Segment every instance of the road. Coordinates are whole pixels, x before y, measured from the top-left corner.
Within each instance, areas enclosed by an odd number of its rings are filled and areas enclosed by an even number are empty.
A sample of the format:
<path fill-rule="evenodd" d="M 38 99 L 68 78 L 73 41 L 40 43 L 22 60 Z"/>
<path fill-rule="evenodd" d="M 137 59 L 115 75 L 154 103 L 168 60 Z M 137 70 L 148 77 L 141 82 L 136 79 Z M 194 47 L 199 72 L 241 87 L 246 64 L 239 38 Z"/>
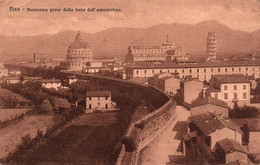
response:
<path fill-rule="evenodd" d="M 184 134 L 185 133 L 186 121 L 190 114 L 190 112 L 185 109 L 185 108 L 181 106 L 177 106 L 176 109 L 176 116 L 175 118 L 167 128 L 154 140 L 140 152 L 138 164 L 141 165 L 164 165 L 169 164 L 170 160 L 169 158 L 173 155 L 181 155 L 181 153 L 177 151 L 176 151 L 179 146 L 181 141 L 180 141 L 182 134 Z"/>

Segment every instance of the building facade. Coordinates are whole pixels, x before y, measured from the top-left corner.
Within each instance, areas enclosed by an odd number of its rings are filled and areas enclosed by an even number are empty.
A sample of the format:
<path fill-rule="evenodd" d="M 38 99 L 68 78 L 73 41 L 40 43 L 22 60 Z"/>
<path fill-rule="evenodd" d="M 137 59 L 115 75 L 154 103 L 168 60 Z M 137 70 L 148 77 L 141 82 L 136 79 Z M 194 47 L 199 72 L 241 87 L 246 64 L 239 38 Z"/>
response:
<path fill-rule="evenodd" d="M 152 77 L 149 77 L 148 79 L 148 83 L 149 85 L 157 87 L 157 88 L 162 90 L 164 92 L 169 95 L 173 95 L 176 94 L 178 89 L 180 89 L 180 85 L 181 79 L 172 75 L 173 74 L 165 73 L 160 73 L 162 74 L 157 74 Z"/>
<path fill-rule="evenodd" d="M 187 134 L 183 136 L 185 152 L 183 153 L 187 156 L 188 164 L 199 165 L 203 164 L 207 165 L 214 164 L 218 164 L 218 157 L 214 154 L 215 148 L 218 142 L 222 140 L 227 138 L 232 140 L 242 148 L 242 136 L 243 132 L 234 123 L 218 118 L 211 114 L 207 113 L 189 117 L 187 125 L 188 129 Z M 235 158 L 240 159 L 240 156 Z"/>
<path fill-rule="evenodd" d="M 115 109 L 116 104 L 111 100 L 111 92 L 109 91 L 88 91 L 86 94 L 86 111 L 91 110 L 111 110 Z"/>
<path fill-rule="evenodd" d="M 196 79 L 187 79 L 189 80 L 185 80 L 181 82 L 181 94 L 183 98 L 183 102 L 186 104 L 190 104 L 189 105 L 194 101 L 199 98 L 202 97 L 203 87 L 203 82 L 200 81 Z"/>
<path fill-rule="evenodd" d="M 67 51 L 67 70 L 72 71 L 82 71 L 85 66 L 86 68 L 86 65 L 87 63 L 92 61 L 92 58 L 93 54 L 88 44 L 84 41 L 80 32 L 76 35 L 75 41 L 70 44 Z"/>
<path fill-rule="evenodd" d="M 144 61 L 164 61 L 168 60 L 170 61 L 175 59 L 180 60 L 188 60 L 188 56 L 181 47 L 176 47 L 174 43 L 170 41 L 169 40 L 169 36 L 167 36 L 165 42 L 163 43 L 159 46 L 129 46 L 128 48 L 128 52 L 126 56 L 126 62 L 129 63 Z"/>
<path fill-rule="evenodd" d="M 49 89 L 52 88 L 57 89 L 55 90 L 59 89 L 59 87 L 63 86 L 61 85 L 61 81 L 58 79 L 44 79 L 40 81 L 42 83 L 42 87 L 49 88 Z"/>
<path fill-rule="evenodd" d="M 228 112 L 229 107 L 228 106 L 224 101 L 210 97 L 206 97 L 204 98 L 203 98 L 196 100 L 192 102 L 190 112 L 191 110 L 191 116 L 207 113 L 211 113 L 221 118 L 229 118 L 229 110 Z"/>
<path fill-rule="evenodd" d="M 254 76 L 254 78 L 259 78 L 260 76 L 260 60 L 255 60 L 257 61 L 220 61 L 212 62 L 208 61 L 204 62 L 199 62 L 192 64 L 188 64 L 166 63 L 159 63 L 161 64 L 153 63 L 139 63 L 134 65 L 130 65 L 126 67 L 126 78 L 129 79 L 136 77 L 151 77 L 155 75 L 156 74 L 165 72 L 170 73 L 175 73 L 179 74 L 179 77 L 182 78 L 189 76 L 199 79 L 201 81 L 205 81 L 203 80 L 209 81 L 213 75 L 226 74 L 242 74 L 248 76 Z"/>
<path fill-rule="evenodd" d="M 229 74 L 225 75 L 214 75 L 210 81 L 210 87 L 208 91 L 208 92 L 210 96 L 224 101 L 231 107 L 233 107 L 234 103 L 236 102 L 241 106 L 250 104 L 250 82 L 247 78 L 247 77 L 241 74 Z"/>

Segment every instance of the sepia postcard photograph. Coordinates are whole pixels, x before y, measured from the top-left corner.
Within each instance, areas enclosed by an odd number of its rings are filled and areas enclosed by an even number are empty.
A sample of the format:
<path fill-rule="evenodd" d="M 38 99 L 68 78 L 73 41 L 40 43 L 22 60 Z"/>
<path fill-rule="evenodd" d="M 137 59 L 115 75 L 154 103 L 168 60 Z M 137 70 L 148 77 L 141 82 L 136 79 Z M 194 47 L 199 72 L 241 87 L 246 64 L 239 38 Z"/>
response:
<path fill-rule="evenodd" d="M 260 164 L 260 0 L 0 0 L 0 165 L 256 165 Z"/>

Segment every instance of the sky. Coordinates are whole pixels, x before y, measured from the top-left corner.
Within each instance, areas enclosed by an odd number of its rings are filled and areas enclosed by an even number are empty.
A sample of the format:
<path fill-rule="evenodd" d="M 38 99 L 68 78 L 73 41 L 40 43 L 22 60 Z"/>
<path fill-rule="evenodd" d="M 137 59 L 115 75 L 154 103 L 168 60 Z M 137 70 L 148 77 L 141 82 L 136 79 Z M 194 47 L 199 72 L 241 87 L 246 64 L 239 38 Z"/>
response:
<path fill-rule="evenodd" d="M 232 29 L 237 30 L 252 32 L 260 29 L 260 0 L 0 0 L 0 34 L 8 36 L 17 36 L 49 34 L 54 34 L 64 30 L 72 30 L 81 31 L 89 33 L 94 33 L 114 27 L 144 28 L 163 23 L 169 24 L 173 23 L 192 24 L 196 24 L 204 21 L 215 20 Z M 64 6 L 66 8 L 86 8 L 120 8 L 123 12 L 50 12 L 27 12 L 27 8 L 35 9 L 44 8 L 50 9 L 55 8 L 59 8 L 63 10 Z M 10 7 L 20 8 L 20 12 L 10 11 Z"/>

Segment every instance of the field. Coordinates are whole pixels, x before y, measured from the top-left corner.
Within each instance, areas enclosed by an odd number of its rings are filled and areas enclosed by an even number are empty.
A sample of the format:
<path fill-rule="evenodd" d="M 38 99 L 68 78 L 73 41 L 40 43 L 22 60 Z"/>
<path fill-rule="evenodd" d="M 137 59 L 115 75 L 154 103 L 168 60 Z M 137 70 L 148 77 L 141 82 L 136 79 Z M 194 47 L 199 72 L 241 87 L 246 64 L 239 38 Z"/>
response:
<path fill-rule="evenodd" d="M 29 110 L 25 108 L 21 108 L 19 109 L 0 109 L 0 123 L 4 121 L 10 120 L 15 118 L 15 116 L 17 116 L 21 115 L 21 114 L 26 112 L 27 111 Z"/>
<path fill-rule="evenodd" d="M 0 129 L 0 158 L 4 158 L 5 157 L 11 152 L 15 150 L 16 146 L 20 144 L 21 142 L 21 137 L 25 136 L 26 135 L 30 133 L 31 137 L 35 137 L 37 135 L 37 131 L 40 130 L 44 131 L 49 127 L 52 125 L 52 120 L 53 116 L 41 115 L 32 115 L 28 117 L 27 117 L 21 121 L 15 124 L 9 125 L 9 126 L 2 129 Z"/>
<path fill-rule="evenodd" d="M 16 97 L 18 102 L 31 102 L 22 96 L 18 94 L 12 92 L 6 89 L 4 89 L 0 87 L 0 99 L 1 97 L 4 101 L 5 99 L 6 98 L 10 96 L 11 97 Z"/>
<path fill-rule="evenodd" d="M 19 158 L 22 162 L 30 164 L 39 163 L 45 163 L 49 164 L 53 163 L 64 164 L 82 164 L 84 161 L 84 164 L 89 164 L 93 165 L 98 164 L 113 164 L 111 160 L 111 155 L 117 155 L 113 152 L 115 147 L 119 140 L 115 123 L 116 123 L 116 113 L 107 113 L 102 113 L 84 114 L 72 122 L 72 124 L 54 137 L 51 137 L 47 142 L 28 154 L 24 158 Z"/>

